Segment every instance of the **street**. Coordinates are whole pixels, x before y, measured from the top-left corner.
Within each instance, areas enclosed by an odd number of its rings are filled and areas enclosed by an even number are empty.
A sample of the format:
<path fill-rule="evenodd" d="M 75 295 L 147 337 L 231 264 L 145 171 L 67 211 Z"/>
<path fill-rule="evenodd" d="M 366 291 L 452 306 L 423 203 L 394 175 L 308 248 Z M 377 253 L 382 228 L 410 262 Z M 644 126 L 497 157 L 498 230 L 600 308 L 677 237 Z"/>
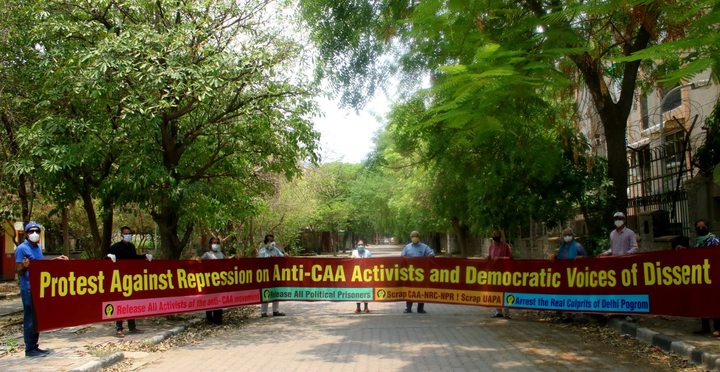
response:
<path fill-rule="evenodd" d="M 159 354 L 149 360 L 143 371 L 231 371 L 242 370 L 265 371 L 425 371 L 570 371 L 587 370 L 656 371 L 664 367 L 659 365 L 641 365 L 626 355 L 615 352 L 603 344 L 584 340 L 577 333 L 560 331 L 538 321 L 493 319 L 491 309 L 467 306 L 426 304 L 427 314 L 402 314 L 404 303 L 370 303 L 371 314 L 354 314 L 354 303 L 280 303 L 287 317 L 252 318 L 246 327 L 221 333 L 214 337 L 190 346 L 182 347 Z"/>

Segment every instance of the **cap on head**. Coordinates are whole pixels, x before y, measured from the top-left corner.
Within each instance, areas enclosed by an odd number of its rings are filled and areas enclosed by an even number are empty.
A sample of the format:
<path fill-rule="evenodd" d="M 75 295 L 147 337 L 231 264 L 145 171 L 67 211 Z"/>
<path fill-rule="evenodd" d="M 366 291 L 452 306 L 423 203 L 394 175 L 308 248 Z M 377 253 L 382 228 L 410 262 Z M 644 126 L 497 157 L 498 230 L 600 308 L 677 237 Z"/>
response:
<path fill-rule="evenodd" d="M 626 217 L 624 213 L 622 212 L 616 212 L 613 216 L 613 218 L 620 218 L 625 219 Z"/>
<path fill-rule="evenodd" d="M 41 230 L 40 226 L 34 222 L 29 222 L 25 227 L 24 231 L 26 232 L 32 228 L 38 228 L 36 229 Z"/>

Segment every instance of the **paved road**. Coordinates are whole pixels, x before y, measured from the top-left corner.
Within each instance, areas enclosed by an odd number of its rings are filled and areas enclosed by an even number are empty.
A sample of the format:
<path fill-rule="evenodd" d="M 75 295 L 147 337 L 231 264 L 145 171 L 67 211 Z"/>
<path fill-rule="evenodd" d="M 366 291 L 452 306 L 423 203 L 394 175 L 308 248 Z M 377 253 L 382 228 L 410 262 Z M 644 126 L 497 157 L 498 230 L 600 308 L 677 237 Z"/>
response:
<path fill-rule="evenodd" d="M 366 245 L 366 249 L 370 251 L 373 257 L 398 257 L 405 245 Z M 339 251 L 338 257 L 350 256 L 352 250 L 348 250 L 344 253 Z"/>
<path fill-rule="evenodd" d="M 427 314 L 402 314 L 404 303 L 371 303 L 371 314 L 353 314 L 354 303 L 307 303 L 281 303 L 281 309 L 287 313 L 287 317 L 252 318 L 246 327 L 220 334 L 197 344 L 164 352 L 144 367 L 142 371 L 249 371 L 484 371 L 590 371 L 605 370 L 628 371 L 658 371 L 661 366 L 637 365 L 621 353 L 617 354 L 603 345 L 584 340 L 577 334 L 564 332 L 537 321 L 491 319 L 491 309 L 466 306 L 433 304 L 426 305 Z"/>

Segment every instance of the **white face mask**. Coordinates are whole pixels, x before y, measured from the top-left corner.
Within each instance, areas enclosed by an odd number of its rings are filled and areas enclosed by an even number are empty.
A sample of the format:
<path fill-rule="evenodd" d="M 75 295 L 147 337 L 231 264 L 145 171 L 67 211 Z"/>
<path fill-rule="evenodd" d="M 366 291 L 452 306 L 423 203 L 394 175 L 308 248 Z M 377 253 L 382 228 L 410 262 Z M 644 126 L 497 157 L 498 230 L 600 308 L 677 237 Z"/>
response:
<path fill-rule="evenodd" d="M 220 245 L 218 244 L 212 244 L 211 247 L 213 251 L 218 251 L 220 249 Z"/>
<path fill-rule="evenodd" d="M 269 246 L 271 249 L 274 248 L 275 248 L 275 243 L 274 241 L 270 243 Z"/>
<path fill-rule="evenodd" d="M 34 233 L 29 234 L 28 238 L 31 242 L 35 243 L 39 241 L 40 237 L 40 234 L 36 232 L 32 232 Z"/>
<path fill-rule="evenodd" d="M 615 220 L 614 223 L 617 226 L 615 227 L 619 227 L 623 226 L 624 222 L 623 220 Z"/>
<path fill-rule="evenodd" d="M 131 242 L 132 238 L 132 235 L 130 234 L 124 234 L 123 236 L 123 240 L 126 242 Z"/>
<path fill-rule="evenodd" d="M 573 238 L 573 236 L 571 235 L 565 235 L 564 237 L 564 241 L 570 243 L 568 242 L 572 242 Z"/>

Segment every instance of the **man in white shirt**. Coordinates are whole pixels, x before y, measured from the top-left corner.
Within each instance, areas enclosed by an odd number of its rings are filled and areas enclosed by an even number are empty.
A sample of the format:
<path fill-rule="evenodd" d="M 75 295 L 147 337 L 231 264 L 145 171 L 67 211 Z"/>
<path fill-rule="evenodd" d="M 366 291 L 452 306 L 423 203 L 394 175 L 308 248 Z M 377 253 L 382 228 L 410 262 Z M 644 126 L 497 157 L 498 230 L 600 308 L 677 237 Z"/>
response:
<path fill-rule="evenodd" d="M 284 257 L 284 255 L 275 245 L 275 240 L 273 234 L 266 235 L 264 240 L 264 244 L 261 248 L 258 254 L 258 258 L 265 258 Z M 279 311 L 279 303 L 276 301 L 272 301 L 273 316 L 285 316 L 284 313 Z M 261 303 L 261 317 L 268 317 L 267 313 L 268 307 L 268 302 Z"/>
<path fill-rule="evenodd" d="M 371 251 L 366 250 L 363 241 L 358 241 L 357 245 L 357 249 L 352 251 L 352 259 L 360 258 L 360 259 L 364 258 L 368 258 L 372 257 Z M 361 302 L 356 303 L 357 307 L 355 313 L 361 313 Z M 368 307 L 368 303 L 364 301 L 364 312 L 369 313 L 370 311 Z"/>

